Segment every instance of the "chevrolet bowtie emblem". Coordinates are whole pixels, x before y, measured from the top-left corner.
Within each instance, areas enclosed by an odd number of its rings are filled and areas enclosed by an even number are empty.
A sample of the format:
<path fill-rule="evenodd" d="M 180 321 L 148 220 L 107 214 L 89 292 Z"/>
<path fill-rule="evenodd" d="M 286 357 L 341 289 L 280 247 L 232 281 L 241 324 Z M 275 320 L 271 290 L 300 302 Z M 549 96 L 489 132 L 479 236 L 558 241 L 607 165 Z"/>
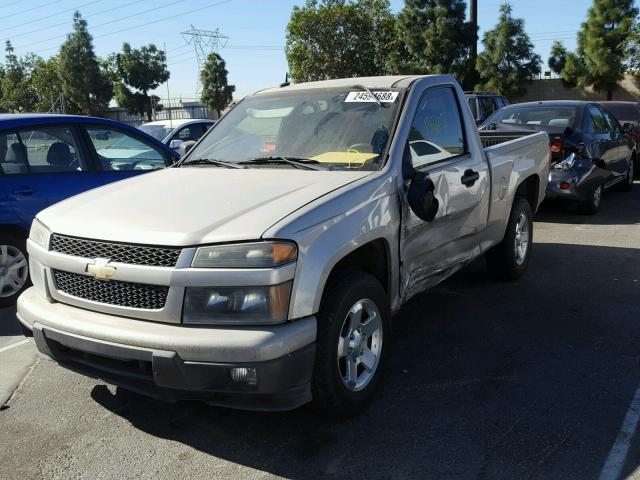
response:
<path fill-rule="evenodd" d="M 108 265 L 110 259 L 97 258 L 91 263 L 87 264 L 86 272 L 90 274 L 99 280 L 107 281 L 114 277 L 117 271 L 115 267 Z"/>

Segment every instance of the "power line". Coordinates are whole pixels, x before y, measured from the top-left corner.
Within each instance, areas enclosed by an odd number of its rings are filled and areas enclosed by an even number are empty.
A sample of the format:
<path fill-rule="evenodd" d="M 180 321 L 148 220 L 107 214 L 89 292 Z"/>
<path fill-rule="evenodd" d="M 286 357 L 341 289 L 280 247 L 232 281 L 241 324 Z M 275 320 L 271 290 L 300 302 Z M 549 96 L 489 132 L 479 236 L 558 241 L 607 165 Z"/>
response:
<path fill-rule="evenodd" d="M 172 15 L 152 21 L 145 23 L 133 26 L 120 30 L 113 32 L 111 32 L 94 37 L 95 38 L 100 38 L 106 36 L 117 34 L 126 31 L 143 27 L 154 24 L 159 22 L 168 20 L 185 15 L 193 13 L 210 8 L 234 1 L 232 0 L 224 0 L 209 5 L 181 13 L 176 15 Z"/>
<path fill-rule="evenodd" d="M 30 24 L 36 23 L 43 20 L 62 15 L 71 11 L 74 11 L 87 6 L 103 1 L 105 0 L 93 0 L 93 1 L 68 9 L 60 11 L 60 12 L 33 20 L 9 27 L 4 29 L 5 31 L 23 27 Z M 40 31 L 43 29 L 39 29 L 35 31 Z M 17 36 L 25 35 L 23 34 Z"/>
<path fill-rule="evenodd" d="M 164 21 L 193 13 L 231 2 L 232 0 L 224 0 L 206 6 L 176 14 L 165 17 L 148 22 L 132 26 L 122 29 L 95 36 L 93 36 L 94 39 L 117 34 L 136 29 Z M 54 47 L 46 49 L 39 51 L 44 52 L 54 50 L 60 47 Z"/>
<path fill-rule="evenodd" d="M 5 5 L 4 6 L 3 8 L 9 7 L 15 5 L 19 3 L 22 3 L 22 0 L 18 0 L 18 1 Z"/>
<path fill-rule="evenodd" d="M 6 20 L 8 18 L 18 15 L 22 15 L 29 12 L 48 6 L 62 2 L 60 1 L 62 0 L 57 0 L 55 1 L 48 1 L 43 4 L 37 6 L 32 8 L 11 14 L 3 16 L 2 21 Z"/>
<path fill-rule="evenodd" d="M 154 11 L 181 3 L 187 0 L 178 0 L 156 7 L 139 12 L 123 17 L 119 18 L 100 24 L 92 26 L 92 29 L 94 29 L 113 24 L 118 22 Z M 61 38 L 65 38 L 66 35 L 60 35 L 43 40 L 20 46 L 20 48 L 24 48 L 39 44 L 44 43 Z M 43 51 L 50 50 L 48 49 Z"/>
<path fill-rule="evenodd" d="M 45 27 L 38 28 L 31 31 L 20 33 L 16 35 L 12 35 L 12 38 L 15 38 L 46 30 L 49 30 L 61 26 L 68 25 L 68 21 L 69 20 Z M 119 10 L 123 8 L 123 4 L 118 6 L 90 14 L 83 17 L 85 19 L 91 18 L 95 16 L 104 14 L 115 10 Z M 135 0 L 128 3 L 125 7 L 130 7 L 145 0 Z"/>

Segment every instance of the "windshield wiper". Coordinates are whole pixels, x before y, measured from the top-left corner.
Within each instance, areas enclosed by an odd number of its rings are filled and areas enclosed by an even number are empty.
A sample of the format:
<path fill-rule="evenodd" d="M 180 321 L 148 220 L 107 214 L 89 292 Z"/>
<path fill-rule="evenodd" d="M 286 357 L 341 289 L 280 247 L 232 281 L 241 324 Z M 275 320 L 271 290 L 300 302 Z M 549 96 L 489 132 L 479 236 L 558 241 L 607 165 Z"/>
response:
<path fill-rule="evenodd" d="M 327 169 L 314 164 L 318 164 L 318 161 L 304 158 L 279 156 L 267 156 L 265 157 L 259 157 L 239 162 L 240 165 L 257 165 L 280 164 L 286 164 L 291 165 L 297 168 L 302 168 L 310 170 L 322 170 Z"/>
<path fill-rule="evenodd" d="M 374 94 L 369 88 L 364 85 L 360 84 L 356 84 L 349 87 L 347 88 L 358 88 L 368 93 L 376 103 L 377 104 L 379 108 L 384 108 L 383 104 L 382 103 L 378 97 L 374 95 Z"/>
<path fill-rule="evenodd" d="M 202 159 L 195 159 L 186 161 L 181 163 L 180 166 L 189 165 L 213 165 L 221 167 L 234 168 L 244 168 L 237 164 L 214 159 L 208 159 L 204 158 Z"/>

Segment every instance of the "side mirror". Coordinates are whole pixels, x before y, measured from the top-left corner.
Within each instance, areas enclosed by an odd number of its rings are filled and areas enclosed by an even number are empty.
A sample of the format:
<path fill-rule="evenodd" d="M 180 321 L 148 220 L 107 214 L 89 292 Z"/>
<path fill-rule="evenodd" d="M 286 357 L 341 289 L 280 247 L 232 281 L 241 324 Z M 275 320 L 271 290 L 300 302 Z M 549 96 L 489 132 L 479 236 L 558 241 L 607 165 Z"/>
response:
<path fill-rule="evenodd" d="M 424 221 L 430 222 L 436 217 L 439 207 L 439 202 L 434 194 L 435 186 L 428 174 L 419 171 L 415 171 L 411 179 L 408 194 L 408 202 L 415 215 Z"/>
<path fill-rule="evenodd" d="M 624 133 L 630 133 L 633 129 L 633 125 L 630 123 L 624 123 L 622 129 Z"/>
<path fill-rule="evenodd" d="M 170 141 L 169 147 L 175 150 L 179 149 L 180 147 L 184 142 L 184 141 L 179 139 L 175 139 Z"/>
<path fill-rule="evenodd" d="M 191 140 L 183 142 L 182 142 L 179 147 L 179 152 L 181 157 L 187 154 L 196 143 L 195 141 Z"/>

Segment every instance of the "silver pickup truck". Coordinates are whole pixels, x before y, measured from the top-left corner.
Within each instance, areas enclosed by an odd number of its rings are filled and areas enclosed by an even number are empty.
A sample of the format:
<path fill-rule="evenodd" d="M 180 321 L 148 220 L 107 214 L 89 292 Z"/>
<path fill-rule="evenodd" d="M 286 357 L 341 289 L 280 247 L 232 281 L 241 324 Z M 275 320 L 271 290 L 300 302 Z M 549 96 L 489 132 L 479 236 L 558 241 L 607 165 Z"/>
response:
<path fill-rule="evenodd" d="M 514 279 L 523 273 L 530 258 L 534 213 L 543 199 L 549 172 L 548 134 L 478 132 L 460 86 L 452 77 L 438 75 L 356 78 L 290 85 L 262 90 L 242 100 L 216 124 L 175 168 L 116 183 L 71 198 L 41 212 L 33 224 L 27 245 L 33 285 L 18 300 L 18 317 L 40 352 L 71 369 L 133 391 L 169 401 L 199 399 L 215 405 L 262 410 L 288 410 L 308 402 L 329 415 L 350 415 L 361 410 L 379 385 L 389 351 L 391 317 L 412 296 L 442 281 L 481 254 L 499 277 Z"/>

